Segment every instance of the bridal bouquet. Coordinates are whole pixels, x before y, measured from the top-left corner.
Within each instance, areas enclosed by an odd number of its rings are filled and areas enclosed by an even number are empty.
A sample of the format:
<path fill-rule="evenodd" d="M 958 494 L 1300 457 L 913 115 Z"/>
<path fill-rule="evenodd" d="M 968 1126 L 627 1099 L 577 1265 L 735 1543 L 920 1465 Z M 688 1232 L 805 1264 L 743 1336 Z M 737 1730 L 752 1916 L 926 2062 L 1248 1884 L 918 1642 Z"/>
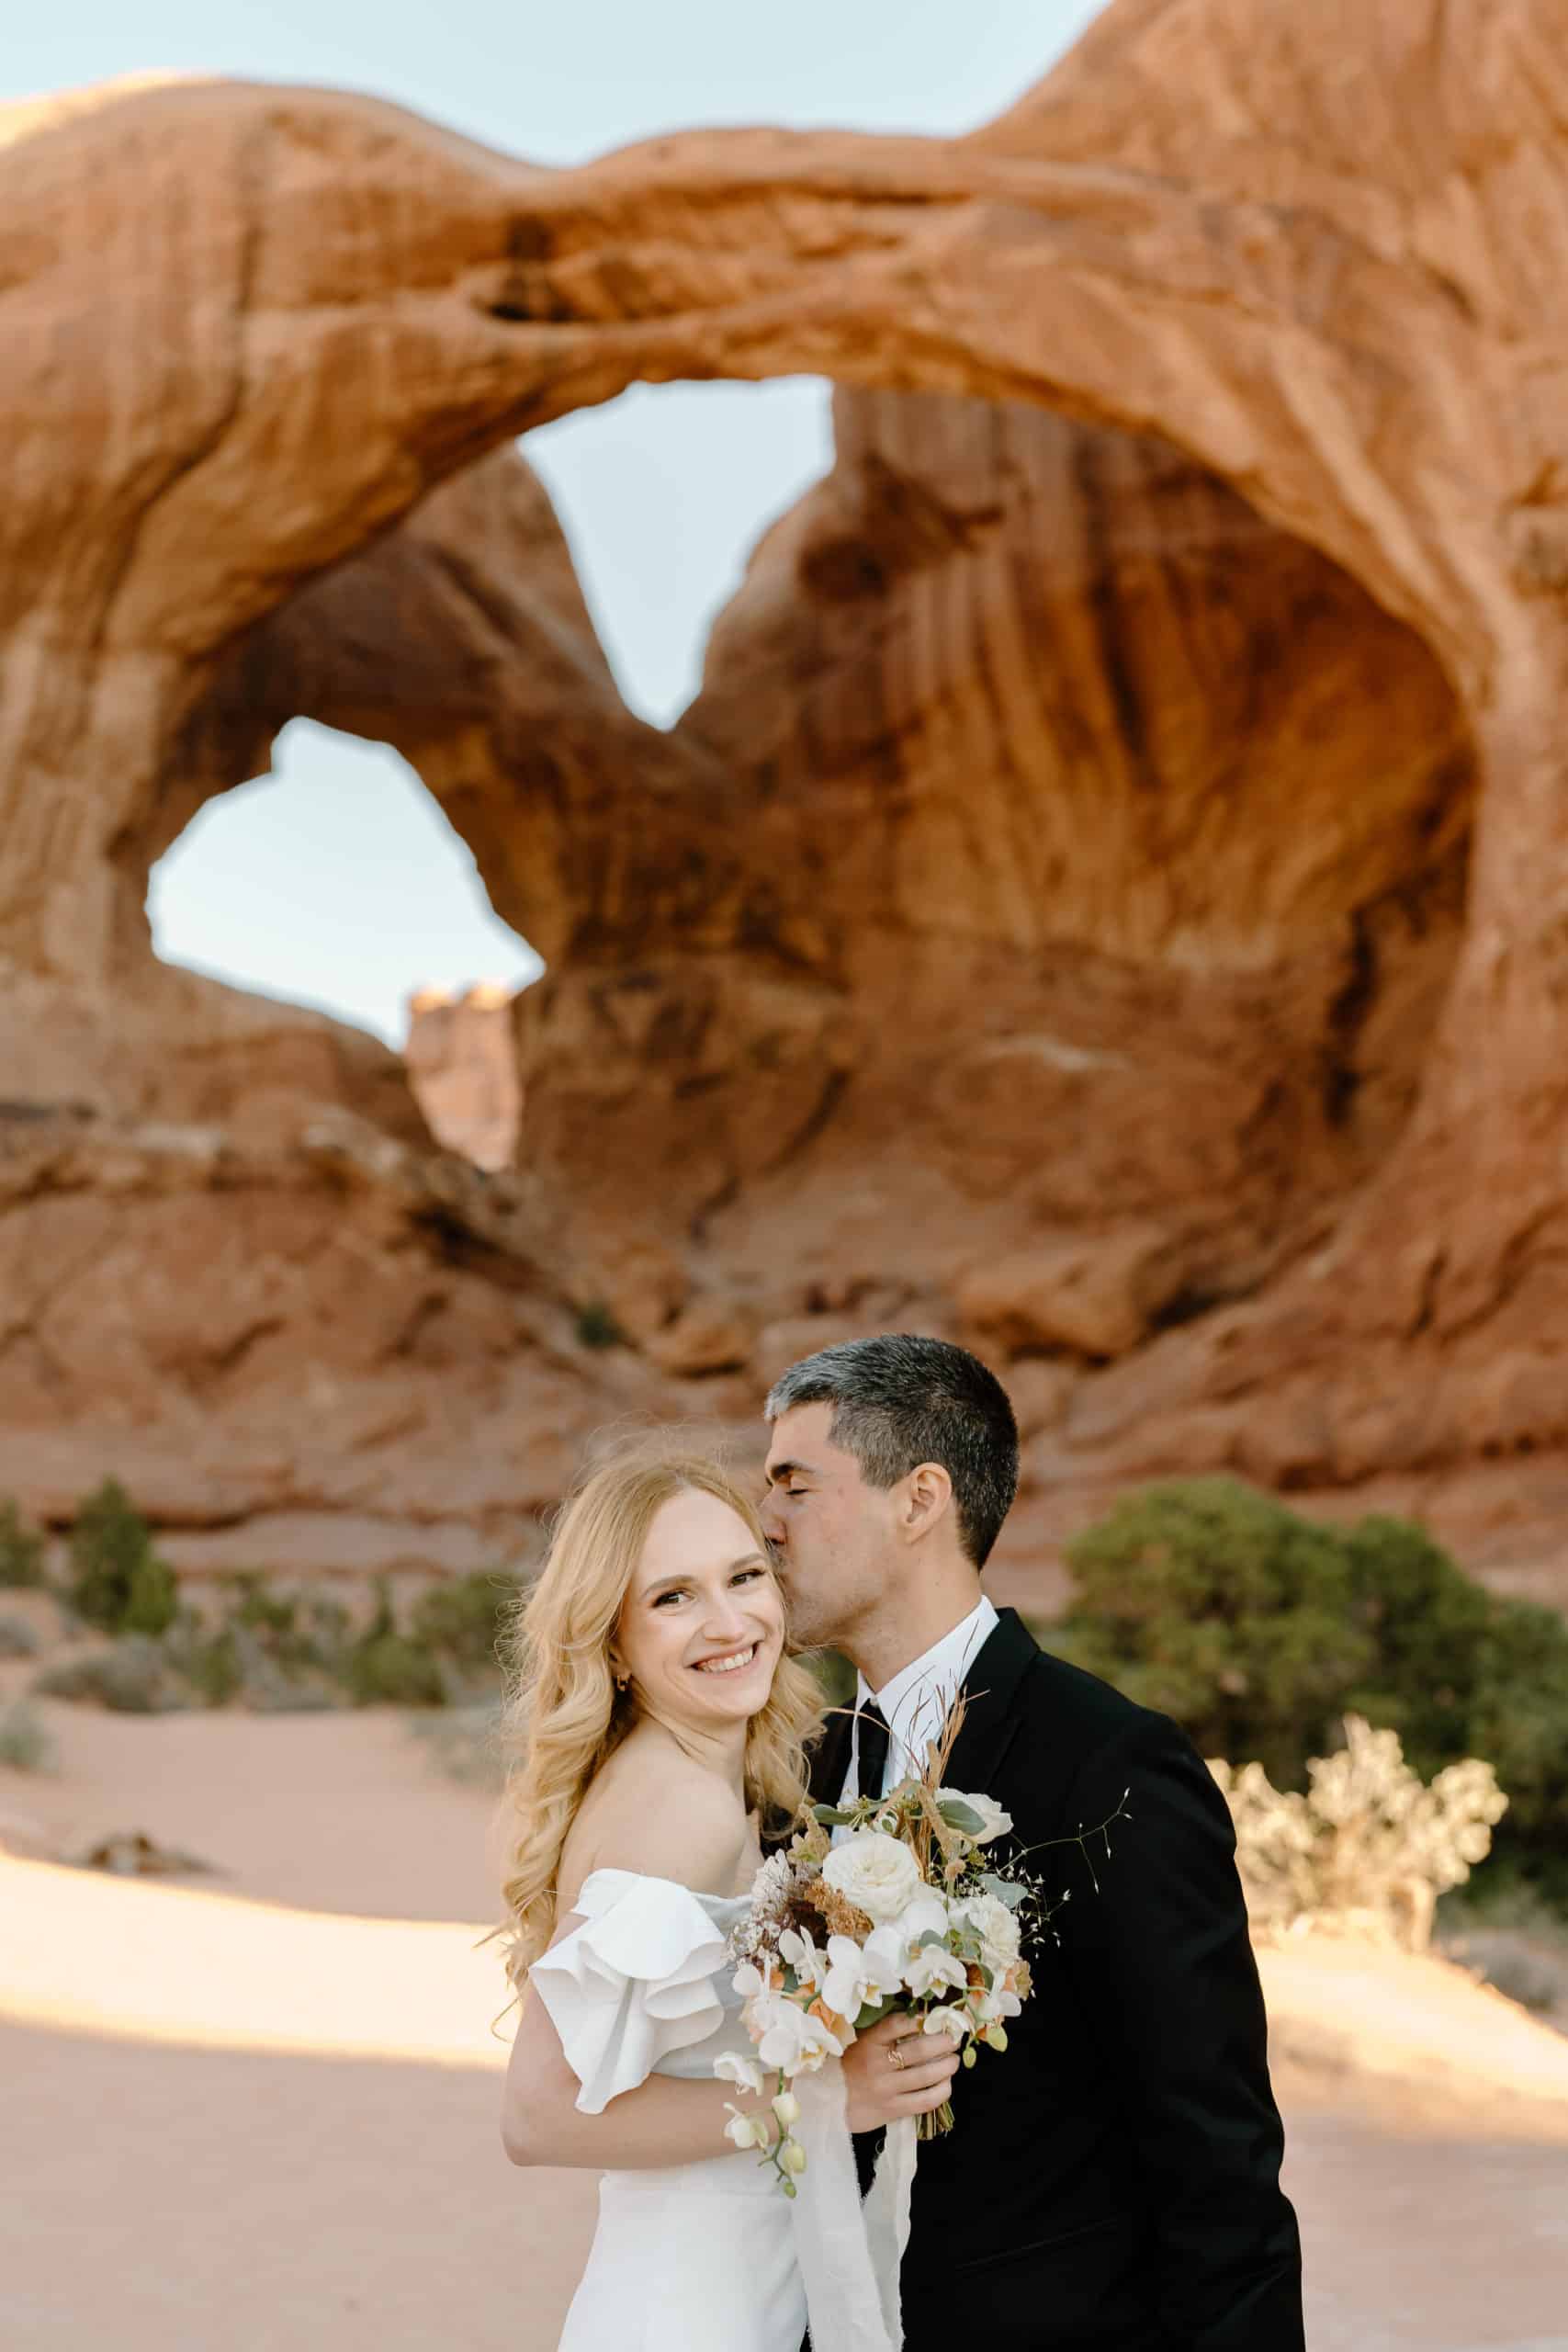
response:
<path fill-rule="evenodd" d="M 986 1849 L 1012 1827 L 1011 1817 L 990 1798 L 942 1786 L 940 1778 L 958 1726 L 955 1715 L 928 1752 L 925 1770 L 882 1796 L 839 1807 L 818 1804 L 788 1846 L 764 1862 L 754 1883 L 750 1911 L 731 1938 L 735 1985 L 757 2057 L 726 2053 L 715 2061 L 715 2073 L 760 2097 L 767 2087 L 764 2069 L 777 2077 L 771 2123 L 731 2106 L 728 2135 L 739 2147 L 755 2146 L 773 2164 L 786 2196 L 806 2166 L 806 2152 L 790 2130 L 801 2112 L 791 2080 L 843 2053 L 857 2036 L 896 2008 L 917 2015 L 924 2033 L 950 2035 L 972 2067 L 979 2042 L 998 2052 L 1007 2049 L 1007 2024 L 1032 1993 L 1024 1935 L 1050 1921 L 1036 1882 L 1020 1865 L 995 1867 Z M 952 2129 L 953 2109 L 947 2104 L 919 2120 L 921 2139 Z"/>

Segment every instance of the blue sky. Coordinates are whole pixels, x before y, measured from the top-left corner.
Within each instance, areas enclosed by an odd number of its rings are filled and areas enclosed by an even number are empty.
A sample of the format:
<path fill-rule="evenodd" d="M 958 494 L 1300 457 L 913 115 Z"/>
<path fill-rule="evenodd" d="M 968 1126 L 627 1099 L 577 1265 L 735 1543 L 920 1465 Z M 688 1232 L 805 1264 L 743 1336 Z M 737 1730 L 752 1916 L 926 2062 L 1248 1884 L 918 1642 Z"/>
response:
<path fill-rule="evenodd" d="M 669 129 L 754 123 L 953 133 L 980 124 L 1022 93 L 1098 11 L 1098 0 L 795 0 L 787 10 L 722 0 L 60 0 L 14 19 L 0 55 L 0 91 L 14 97 L 157 67 L 353 87 L 387 96 L 529 160 L 566 164 Z M 398 1042 L 408 992 L 422 982 L 532 977 L 537 959 L 490 912 L 470 858 L 411 772 L 389 752 L 296 720 L 277 741 L 273 775 L 209 803 L 153 873 L 148 905 L 159 954 L 274 993 L 321 1005 Z M 657 724 L 669 724 L 695 690 L 708 624 L 730 594 L 758 534 L 831 463 L 827 386 L 793 382 L 642 388 L 529 435 L 524 445 L 554 496 L 595 618 L 628 703 Z"/>

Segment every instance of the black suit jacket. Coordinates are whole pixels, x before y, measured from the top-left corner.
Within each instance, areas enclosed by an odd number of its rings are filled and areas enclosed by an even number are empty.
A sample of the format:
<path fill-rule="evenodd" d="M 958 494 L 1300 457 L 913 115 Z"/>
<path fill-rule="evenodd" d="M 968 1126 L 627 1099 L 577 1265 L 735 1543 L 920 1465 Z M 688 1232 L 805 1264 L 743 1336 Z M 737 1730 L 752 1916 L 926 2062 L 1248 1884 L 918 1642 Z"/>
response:
<path fill-rule="evenodd" d="M 1228 1806 L 1190 1741 L 1175 1724 L 1040 1649 L 1014 1611 L 1006 1611 L 967 1674 L 967 1713 L 945 1778 L 952 1787 L 992 1794 L 1014 1817 L 998 1854 L 1093 1827 L 1126 1799 L 1127 1814 L 1085 1857 L 1071 1844 L 1032 1855 L 1030 1864 L 1069 1897 L 1031 1960 L 1035 1984 L 1001 2054 L 982 2048 L 953 2088 L 954 2131 L 920 2147 L 903 2281 L 908 2352 L 951 2352 L 954 2342 L 1112 2352 L 1303 2352 L 1299 2240 L 1294 2212 L 1278 2185 L 1283 2133 L 1269 2080 L 1263 2002 L 1247 1932 Z M 834 1715 L 812 1761 L 813 1796 L 836 1801 L 847 1771 L 849 1720 Z"/>

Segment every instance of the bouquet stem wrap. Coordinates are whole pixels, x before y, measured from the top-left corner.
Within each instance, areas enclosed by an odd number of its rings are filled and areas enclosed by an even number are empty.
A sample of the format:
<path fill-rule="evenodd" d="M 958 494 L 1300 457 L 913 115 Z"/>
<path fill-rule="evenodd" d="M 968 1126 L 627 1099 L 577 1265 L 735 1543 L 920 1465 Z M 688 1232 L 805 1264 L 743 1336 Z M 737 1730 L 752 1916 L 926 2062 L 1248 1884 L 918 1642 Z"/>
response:
<path fill-rule="evenodd" d="M 915 2120 L 907 2118 L 889 2125 L 870 2191 L 862 2203 L 847 2117 L 842 2069 L 837 2062 L 796 2077 L 794 2087 L 802 2111 L 795 2131 L 809 2159 L 793 2208 L 797 2254 L 807 2300 L 812 2352 L 900 2352 L 903 2342 L 899 2273 L 909 2233 L 910 2198 L 917 2154 Z"/>

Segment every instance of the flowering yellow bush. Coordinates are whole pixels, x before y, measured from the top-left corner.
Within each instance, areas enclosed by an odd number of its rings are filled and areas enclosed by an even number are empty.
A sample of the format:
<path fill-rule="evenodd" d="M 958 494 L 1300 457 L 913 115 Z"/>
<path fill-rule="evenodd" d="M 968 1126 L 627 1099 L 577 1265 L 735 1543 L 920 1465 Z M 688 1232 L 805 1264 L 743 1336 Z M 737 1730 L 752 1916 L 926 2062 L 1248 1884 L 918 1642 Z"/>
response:
<path fill-rule="evenodd" d="M 1398 1736 L 1351 1713 L 1344 1719 L 1347 1747 L 1332 1756 L 1308 1760 L 1309 1790 L 1303 1794 L 1275 1790 L 1258 1762 L 1238 1768 L 1213 1758 L 1208 1766 L 1229 1803 L 1236 1830 L 1238 1864 L 1254 1931 L 1270 1937 L 1322 1926 L 1362 1932 L 1415 1951 L 1427 1947 L 1437 1895 L 1461 1883 L 1490 1849 L 1492 1829 L 1508 1805 L 1491 1764 L 1472 1758 L 1447 1767 L 1427 1786 L 1405 1762 Z"/>

